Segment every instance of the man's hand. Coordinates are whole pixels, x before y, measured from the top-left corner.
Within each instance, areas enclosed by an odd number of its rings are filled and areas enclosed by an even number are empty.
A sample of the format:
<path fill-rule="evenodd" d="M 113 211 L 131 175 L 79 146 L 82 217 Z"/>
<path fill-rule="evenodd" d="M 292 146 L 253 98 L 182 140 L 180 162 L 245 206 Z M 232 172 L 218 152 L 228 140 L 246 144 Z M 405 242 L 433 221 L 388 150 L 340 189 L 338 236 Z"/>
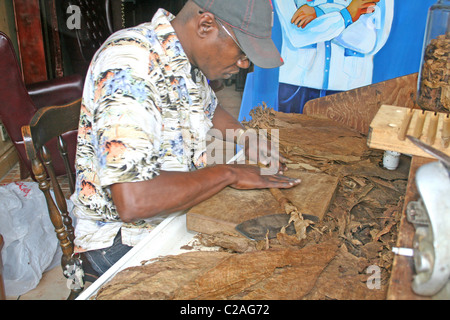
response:
<path fill-rule="evenodd" d="M 125 222 L 131 222 L 161 214 L 165 214 L 188 209 L 209 198 L 228 186 L 238 189 L 290 188 L 300 184 L 300 180 L 276 174 L 263 174 L 263 169 L 256 165 L 238 164 L 219 164 L 188 172 L 168 171 L 161 170 L 157 176 L 152 179 L 143 181 L 116 183 L 111 186 L 111 193 L 113 201 L 121 220 Z"/>
<path fill-rule="evenodd" d="M 245 151 L 245 160 L 247 160 L 251 163 L 269 167 L 263 167 L 263 173 L 270 174 L 282 174 L 286 169 L 286 164 L 287 160 L 280 154 L 277 141 L 279 139 L 273 139 L 269 141 L 266 136 L 264 131 L 257 132 L 255 129 L 250 129 L 245 131 L 240 140 L 241 145 L 244 145 Z M 272 135 L 276 133 L 273 129 L 272 131 Z"/>
<path fill-rule="evenodd" d="M 310 6 L 305 4 L 306 5 L 301 6 L 294 14 L 291 19 L 291 23 L 296 24 L 298 27 L 305 28 L 307 24 L 308 24 L 317 17 L 316 13 L 314 8 Z"/>
<path fill-rule="evenodd" d="M 352 21 L 354 22 L 358 20 L 362 14 L 365 14 L 374 12 L 375 10 L 376 3 L 377 3 L 381 0 L 352 0 L 352 1 L 347 8 L 347 9 L 352 17 Z"/>
<path fill-rule="evenodd" d="M 254 189 L 273 188 L 284 189 L 293 187 L 301 183 L 301 180 L 299 179 L 289 177 L 279 174 L 263 174 L 263 169 L 256 165 L 246 165 L 238 164 L 236 165 L 228 165 L 236 175 L 236 181 L 228 186 L 237 189 Z"/>

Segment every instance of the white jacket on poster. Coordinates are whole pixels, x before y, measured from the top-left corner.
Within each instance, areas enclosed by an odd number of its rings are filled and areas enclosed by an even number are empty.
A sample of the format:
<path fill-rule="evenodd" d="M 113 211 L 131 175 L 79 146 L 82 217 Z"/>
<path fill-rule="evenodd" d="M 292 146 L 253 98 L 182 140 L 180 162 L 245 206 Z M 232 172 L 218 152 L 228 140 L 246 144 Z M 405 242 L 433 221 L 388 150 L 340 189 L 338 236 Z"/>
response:
<path fill-rule="evenodd" d="M 373 57 L 383 46 L 386 42 L 390 32 L 393 18 L 394 0 L 380 0 L 376 5 L 374 13 L 362 14 L 358 20 L 353 22 L 346 7 L 350 4 L 352 0 L 273 0 L 281 25 L 283 42 L 281 52 L 284 63 L 280 68 L 279 82 L 299 86 L 318 89 L 344 91 L 367 85 L 372 83 L 373 63 Z M 306 4 L 315 8 L 317 17 L 303 28 L 291 23 L 291 19 L 297 9 Z"/>

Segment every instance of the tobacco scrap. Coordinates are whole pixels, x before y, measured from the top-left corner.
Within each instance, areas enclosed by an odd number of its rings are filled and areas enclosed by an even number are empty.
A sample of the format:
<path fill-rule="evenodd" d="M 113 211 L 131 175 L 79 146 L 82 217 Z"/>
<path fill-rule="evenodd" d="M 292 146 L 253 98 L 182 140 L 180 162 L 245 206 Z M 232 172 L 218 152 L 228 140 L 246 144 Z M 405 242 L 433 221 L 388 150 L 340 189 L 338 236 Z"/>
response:
<path fill-rule="evenodd" d="M 200 233 L 196 235 L 196 240 L 202 245 L 206 247 L 213 247 L 217 246 L 228 251 L 233 252 L 242 253 L 262 250 L 266 245 L 265 241 L 254 241 L 241 236 L 236 235 L 223 232 L 216 232 L 211 234 L 204 234 Z"/>
<path fill-rule="evenodd" d="M 450 85 L 449 81 L 450 71 L 450 66 L 449 62 L 450 56 L 450 33 L 438 36 L 436 39 L 432 39 L 425 49 L 419 87 L 418 104 L 424 109 L 439 112 L 450 112 Z"/>

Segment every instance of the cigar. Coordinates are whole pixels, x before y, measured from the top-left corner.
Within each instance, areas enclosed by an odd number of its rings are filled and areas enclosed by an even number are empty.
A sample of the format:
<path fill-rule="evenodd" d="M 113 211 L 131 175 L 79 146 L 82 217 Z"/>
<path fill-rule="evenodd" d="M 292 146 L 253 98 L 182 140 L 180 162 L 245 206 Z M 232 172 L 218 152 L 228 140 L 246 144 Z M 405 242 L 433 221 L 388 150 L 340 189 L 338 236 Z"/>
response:
<path fill-rule="evenodd" d="M 447 114 L 443 122 L 443 127 L 441 139 L 443 147 L 446 148 L 449 146 L 450 140 L 450 114 Z"/>
<path fill-rule="evenodd" d="M 398 138 L 399 140 L 404 141 L 406 138 L 406 134 L 408 130 L 410 124 L 414 111 L 413 109 L 409 109 L 406 113 L 404 117 L 401 125 L 400 130 L 398 134 Z"/>
<path fill-rule="evenodd" d="M 424 124 L 426 116 L 425 110 L 423 110 L 418 116 L 416 121 L 414 131 L 412 135 L 414 137 L 419 139 L 422 134 Z"/>
<path fill-rule="evenodd" d="M 439 115 L 436 111 L 431 117 L 430 122 L 428 129 L 427 138 L 427 142 L 429 145 L 433 145 L 435 140 L 437 129 L 439 117 Z"/>

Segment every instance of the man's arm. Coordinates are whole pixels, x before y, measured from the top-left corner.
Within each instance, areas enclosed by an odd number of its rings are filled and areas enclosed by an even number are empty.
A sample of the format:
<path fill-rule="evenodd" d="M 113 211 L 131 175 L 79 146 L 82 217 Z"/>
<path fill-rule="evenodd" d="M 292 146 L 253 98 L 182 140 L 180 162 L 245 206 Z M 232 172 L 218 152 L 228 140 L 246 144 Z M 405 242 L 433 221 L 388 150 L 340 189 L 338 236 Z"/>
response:
<path fill-rule="evenodd" d="M 222 137 L 228 141 L 233 142 L 237 142 L 234 135 L 227 134 L 227 129 L 235 130 L 244 129 L 241 123 L 223 108 L 219 103 L 215 109 L 214 116 L 212 120 L 213 124 L 213 128 L 218 130 L 222 133 Z"/>
<path fill-rule="evenodd" d="M 217 165 L 190 172 L 178 172 L 160 171 L 160 175 L 150 180 L 139 182 L 116 183 L 111 186 L 111 190 L 113 201 L 122 221 L 127 222 L 148 218 L 160 214 L 165 214 L 189 208 L 209 198 L 227 186 L 242 189 L 275 188 L 290 188 L 300 183 L 299 179 L 294 179 L 279 175 L 261 175 L 260 168 L 256 166 L 244 165 Z"/>
<path fill-rule="evenodd" d="M 189 172 L 165 171 L 161 170 L 158 176 L 150 180 L 136 182 L 116 183 L 111 186 L 112 199 L 123 222 L 128 222 L 151 217 L 158 214 L 165 214 L 187 209 L 209 198 L 228 186 L 239 189 L 282 188 L 289 188 L 299 184 L 300 180 L 291 178 L 277 174 L 271 175 L 262 175 L 260 167 L 253 165 L 224 165 L 220 164 Z M 243 129 L 242 125 L 218 104 L 213 119 L 213 126 L 222 132 L 225 138 L 226 129 Z"/>
<path fill-rule="evenodd" d="M 351 16 L 353 22 L 357 21 L 362 14 L 372 13 L 375 9 L 376 3 L 380 1 L 381 0 L 352 0 L 352 1 L 347 7 L 347 9 Z"/>
<path fill-rule="evenodd" d="M 364 55 L 374 55 L 384 46 L 389 36 L 393 20 L 394 0 L 373 0 L 370 2 L 360 2 L 359 12 L 356 10 L 356 16 L 359 16 L 357 21 L 351 23 L 339 36 L 334 39 L 335 43 L 346 49 L 348 49 Z M 348 12 L 354 11 L 350 6 L 359 1 L 354 0 L 347 8 Z M 377 9 L 371 14 L 365 14 L 374 9 Z M 372 4 L 376 3 L 375 7 L 368 4 Z"/>
<path fill-rule="evenodd" d="M 273 2 L 279 18 L 283 33 L 287 38 L 293 47 L 300 48 L 321 42 L 331 40 L 340 34 L 345 28 L 344 20 L 337 7 L 330 12 L 325 12 L 318 17 L 316 9 L 314 9 L 317 17 L 309 21 L 309 23 L 300 28 L 293 21 L 295 22 L 295 15 L 298 10 L 294 1 L 277 0 Z M 299 13 L 306 8 L 305 6 Z M 304 31 L 308 29 L 308 33 Z"/>
<path fill-rule="evenodd" d="M 313 20 L 318 17 L 317 16 L 316 9 L 306 4 L 302 6 L 294 13 L 294 14 L 291 19 L 291 23 L 295 24 L 296 26 L 301 28 L 305 28 L 307 24 Z"/>

